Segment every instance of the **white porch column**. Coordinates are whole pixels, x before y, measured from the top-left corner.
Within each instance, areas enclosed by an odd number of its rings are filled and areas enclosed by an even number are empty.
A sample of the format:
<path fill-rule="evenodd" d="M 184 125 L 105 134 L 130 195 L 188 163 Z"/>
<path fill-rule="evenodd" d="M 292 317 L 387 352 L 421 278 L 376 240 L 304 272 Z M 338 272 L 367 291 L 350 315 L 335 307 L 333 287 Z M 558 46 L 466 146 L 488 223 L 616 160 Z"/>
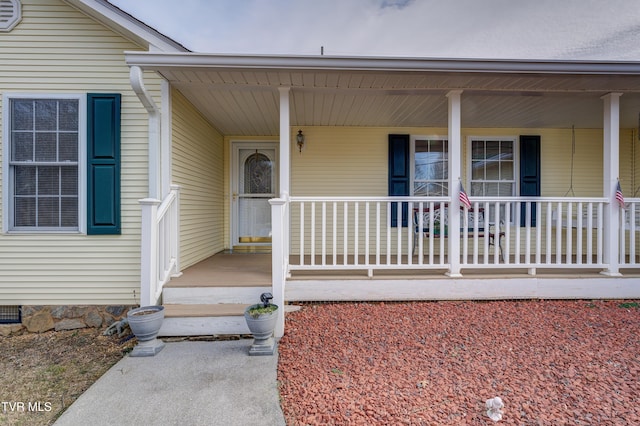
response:
<path fill-rule="evenodd" d="M 619 101 L 621 93 L 610 93 L 602 97 L 604 104 L 603 143 L 603 194 L 609 201 L 604 210 L 604 233 L 603 261 L 609 264 L 609 268 L 603 271 L 604 275 L 617 276 L 621 275 L 619 271 L 619 224 L 617 220 L 621 208 L 615 199 L 616 188 L 619 172 Z"/>
<path fill-rule="evenodd" d="M 449 210 L 448 243 L 448 248 L 450 268 L 447 274 L 452 277 L 458 277 L 462 276 L 460 272 L 460 222 L 461 216 L 460 211 L 459 190 L 461 175 L 462 150 L 461 147 L 461 90 L 454 90 L 447 93 L 448 101 L 448 142 L 449 146 L 448 155 L 448 176 L 449 180 L 448 191 L 451 201 Z"/>
<path fill-rule="evenodd" d="M 291 147 L 290 134 L 290 87 L 280 87 L 280 120 L 279 131 L 280 135 L 279 154 L 279 198 L 270 200 L 272 208 L 272 292 L 274 297 L 273 302 L 279 306 L 279 314 L 274 333 L 276 340 L 284 336 L 284 311 L 286 276 L 288 268 L 289 246 L 289 229 L 290 225 L 288 207 L 290 187 L 290 153 Z"/>
<path fill-rule="evenodd" d="M 280 197 L 284 199 L 283 194 L 289 194 L 290 190 L 290 104 L 290 87 L 279 87 L 280 97 L 280 124 L 279 128 L 280 136 L 279 156 L 280 158 L 279 171 L 279 187 Z"/>
<path fill-rule="evenodd" d="M 171 87 L 168 81 L 163 79 L 161 82 L 161 102 L 162 106 L 161 115 L 160 154 L 160 188 L 161 199 L 164 199 L 172 189 L 171 185 L 172 175 L 171 177 L 172 163 L 171 149 L 172 141 L 172 122 L 171 118 L 172 110 L 172 104 Z"/>
<path fill-rule="evenodd" d="M 279 188 L 280 198 L 288 200 L 290 192 L 290 174 L 291 142 L 290 119 L 290 87 L 279 87 L 280 97 L 280 126 L 279 131 L 280 135 L 279 154 L 280 158 L 279 171 Z M 286 261 L 288 264 L 290 225 L 288 213 L 284 219 L 284 248 L 286 255 Z"/>

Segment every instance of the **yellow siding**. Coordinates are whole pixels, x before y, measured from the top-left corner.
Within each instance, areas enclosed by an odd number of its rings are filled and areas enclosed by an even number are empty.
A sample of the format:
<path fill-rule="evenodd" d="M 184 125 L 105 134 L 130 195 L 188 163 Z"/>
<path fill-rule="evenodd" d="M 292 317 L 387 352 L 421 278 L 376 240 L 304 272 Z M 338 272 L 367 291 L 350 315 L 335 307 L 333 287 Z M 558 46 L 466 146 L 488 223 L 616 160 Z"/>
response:
<path fill-rule="evenodd" d="M 23 0 L 22 5 L 22 21 L 10 32 L 0 34 L 0 93 L 65 93 L 116 92 L 122 94 L 122 169 L 121 180 L 122 202 L 122 236 L 91 236 L 66 234 L 0 235 L 0 301 L 6 304 L 104 304 L 122 303 L 131 304 L 137 302 L 140 283 L 140 209 L 138 200 L 147 196 L 147 115 L 129 85 L 129 69 L 124 63 L 124 51 L 142 49 L 59 0 Z M 153 74 L 145 74 L 145 83 L 159 105 L 160 79 Z"/>
<path fill-rule="evenodd" d="M 293 147 L 291 171 L 291 194 L 301 196 L 360 195 L 387 196 L 387 177 L 388 135 L 394 133 L 426 136 L 447 135 L 447 129 L 437 128 L 371 128 L 349 127 L 304 127 L 306 142 L 305 150 L 300 154 Z M 467 137 L 472 136 L 495 136 L 514 137 L 517 142 L 519 135 L 541 135 L 541 196 L 564 196 L 571 186 L 572 129 L 483 129 L 466 128 L 462 130 L 463 154 L 462 176 L 466 183 L 468 156 Z M 603 152 L 602 129 L 575 129 L 575 151 L 573 173 L 573 190 L 576 197 L 601 196 L 603 169 L 602 158 Z M 632 185 L 631 130 L 622 130 L 620 138 L 620 177 L 622 184 Z M 292 139 L 296 129 L 292 129 Z"/>
<path fill-rule="evenodd" d="M 173 124 L 173 183 L 181 186 L 181 204 L 180 225 L 181 267 L 186 268 L 224 249 L 224 200 L 223 196 L 224 176 L 224 157 L 223 138 L 176 89 L 172 91 Z"/>

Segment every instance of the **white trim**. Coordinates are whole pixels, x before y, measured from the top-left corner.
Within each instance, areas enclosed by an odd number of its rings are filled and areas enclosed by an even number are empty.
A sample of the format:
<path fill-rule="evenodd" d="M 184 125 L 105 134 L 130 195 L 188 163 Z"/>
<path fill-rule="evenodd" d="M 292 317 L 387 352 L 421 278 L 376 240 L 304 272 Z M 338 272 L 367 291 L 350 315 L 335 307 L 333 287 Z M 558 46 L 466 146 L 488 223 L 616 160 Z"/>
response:
<path fill-rule="evenodd" d="M 415 144 L 416 140 L 434 141 L 435 140 L 443 140 L 447 142 L 447 156 L 449 149 L 448 135 L 410 135 L 410 196 L 414 196 L 415 178 Z"/>
<path fill-rule="evenodd" d="M 63 0 L 68 4 L 100 22 L 116 32 L 133 41 L 138 44 L 146 47 L 150 50 L 155 50 L 177 52 L 184 52 L 189 50 L 177 42 L 166 36 L 115 6 L 104 0 Z"/>
<path fill-rule="evenodd" d="M 43 233 L 66 234 L 73 234 L 77 233 L 86 234 L 86 205 L 87 201 L 86 194 L 87 190 L 86 183 L 86 152 L 87 146 L 86 134 L 87 130 L 86 93 L 78 93 L 72 94 L 66 93 L 21 93 L 4 93 L 2 99 L 3 110 L 2 117 L 2 150 L 3 154 L 2 167 L 2 232 L 6 234 L 39 234 Z M 10 99 L 73 99 L 78 100 L 78 159 L 77 163 L 78 171 L 78 230 L 47 228 L 38 228 L 27 230 L 13 230 L 10 226 L 12 214 L 9 207 L 13 205 L 10 195 L 12 192 L 10 188 L 12 180 L 10 173 L 10 139 L 9 135 L 10 105 Z"/>
<path fill-rule="evenodd" d="M 172 130 L 172 120 L 171 118 L 173 113 L 172 102 L 171 87 L 169 82 L 163 78 L 161 81 L 161 96 L 160 151 L 160 192 L 162 199 L 168 195 L 171 189 L 172 175 L 172 144 L 171 140 Z"/>
<path fill-rule="evenodd" d="M 273 198 L 277 198 L 279 191 L 279 145 L 277 141 L 265 139 L 252 141 L 242 140 L 231 140 L 230 142 L 229 195 L 229 208 L 230 244 L 231 248 L 237 245 L 271 245 L 268 243 L 250 243 L 242 244 L 239 242 L 238 227 L 238 211 L 236 202 L 239 182 L 239 162 L 238 151 L 241 149 L 255 149 L 259 150 L 268 149 L 275 149 L 274 159 L 275 165 L 272 177 L 274 186 Z"/>
<path fill-rule="evenodd" d="M 137 65 L 147 69 L 168 69 L 178 67 L 194 67 L 264 69 L 279 69 L 351 71 L 401 71 L 444 72 L 498 73 L 573 74 L 586 75 L 603 74 L 640 75 L 640 62 L 636 61 L 518 60 L 430 58 L 384 57 L 360 57 L 277 55 L 223 55 L 199 53 L 164 53 L 127 51 L 124 58 L 128 65 Z"/>
<path fill-rule="evenodd" d="M 519 150 L 519 136 L 507 135 L 498 136 L 478 135 L 470 135 L 466 137 L 466 146 L 467 150 L 466 157 L 466 177 L 463 181 L 466 192 L 471 196 L 472 160 L 472 153 L 471 144 L 473 140 L 492 141 L 510 141 L 514 143 L 514 182 L 515 180 L 514 193 L 510 196 L 517 196 L 519 192 L 520 177 L 519 164 L 520 155 Z"/>
<path fill-rule="evenodd" d="M 519 276 L 507 278 L 493 277 L 489 279 L 435 277 L 431 278 L 387 280 L 383 279 L 350 279 L 344 280 L 300 279 L 292 278 L 288 279 L 285 294 L 286 301 L 368 301 L 447 300 L 539 299 L 640 299 L 640 288 L 637 284 L 637 278 L 629 277 L 610 277 L 598 276 L 588 277 L 583 275 L 568 278 Z"/>

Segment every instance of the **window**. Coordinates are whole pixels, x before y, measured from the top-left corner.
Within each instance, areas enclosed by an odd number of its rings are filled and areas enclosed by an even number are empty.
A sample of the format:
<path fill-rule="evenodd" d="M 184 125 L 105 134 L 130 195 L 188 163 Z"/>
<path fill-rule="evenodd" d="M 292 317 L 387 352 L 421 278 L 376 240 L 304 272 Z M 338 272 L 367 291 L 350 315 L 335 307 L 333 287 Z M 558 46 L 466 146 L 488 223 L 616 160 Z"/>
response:
<path fill-rule="evenodd" d="M 516 188 L 515 171 L 515 139 L 511 138 L 505 139 L 486 139 L 473 137 L 471 140 L 471 175 L 470 195 L 475 196 L 511 196 L 515 195 Z"/>
<path fill-rule="evenodd" d="M 448 196 L 448 142 L 446 138 L 434 137 L 435 138 L 417 137 L 412 138 L 413 144 L 413 178 L 412 195 L 417 196 Z"/>
<path fill-rule="evenodd" d="M 470 164 L 471 174 L 470 196 L 512 196 L 516 194 L 516 170 L 515 166 L 516 148 L 516 138 L 493 138 L 471 137 L 470 142 L 471 159 Z M 514 217 L 505 218 L 504 204 L 500 208 L 500 219 L 512 224 Z M 490 218 L 494 217 L 494 208 L 491 204 L 489 211 Z"/>
<path fill-rule="evenodd" d="M 23 96 L 5 96 L 4 103 L 7 107 L 5 111 L 5 150 L 8 154 L 5 163 L 5 176 L 8 180 L 5 199 L 7 221 L 4 228 L 13 231 L 80 231 L 79 217 L 82 204 L 80 186 L 84 175 L 81 165 L 84 142 L 84 98 L 77 96 L 33 97 Z"/>

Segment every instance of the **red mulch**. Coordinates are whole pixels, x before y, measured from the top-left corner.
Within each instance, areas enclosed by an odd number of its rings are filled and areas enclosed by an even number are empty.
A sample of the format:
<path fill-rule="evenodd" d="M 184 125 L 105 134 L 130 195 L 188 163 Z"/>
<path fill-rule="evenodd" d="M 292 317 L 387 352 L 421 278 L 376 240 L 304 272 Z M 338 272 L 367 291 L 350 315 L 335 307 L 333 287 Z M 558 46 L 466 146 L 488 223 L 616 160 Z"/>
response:
<path fill-rule="evenodd" d="M 486 413 L 485 401 L 499 395 L 505 403 L 503 419 L 498 423 L 524 425 L 623 425 L 640 424 L 640 311 L 636 302 L 606 301 L 496 301 L 481 302 L 360 303 L 307 305 L 301 311 L 287 314 L 285 336 L 280 340 L 278 373 L 282 406 L 288 425 L 409 424 L 414 425 L 494 425 Z"/>

